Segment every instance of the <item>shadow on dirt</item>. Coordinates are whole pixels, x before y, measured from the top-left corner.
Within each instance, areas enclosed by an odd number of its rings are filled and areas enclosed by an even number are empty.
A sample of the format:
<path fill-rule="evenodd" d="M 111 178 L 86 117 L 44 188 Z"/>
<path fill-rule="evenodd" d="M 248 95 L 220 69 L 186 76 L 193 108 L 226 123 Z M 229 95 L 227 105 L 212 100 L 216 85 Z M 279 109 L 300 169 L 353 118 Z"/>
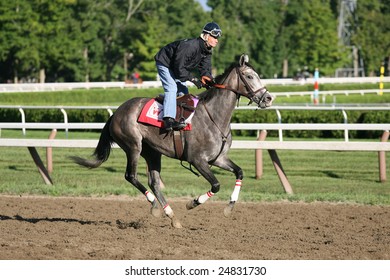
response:
<path fill-rule="evenodd" d="M 30 223 L 35 224 L 39 222 L 58 222 L 73 223 L 77 223 L 83 225 L 104 225 L 115 226 L 120 229 L 125 229 L 130 228 L 139 229 L 144 226 L 142 222 L 140 221 L 125 222 L 121 220 L 116 220 L 115 224 L 111 222 L 105 221 L 88 221 L 76 219 L 68 218 L 26 218 L 19 215 L 16 215 L 12 217 L 10 216 L 0 215 L 0 221 L 11 220 Z"/>

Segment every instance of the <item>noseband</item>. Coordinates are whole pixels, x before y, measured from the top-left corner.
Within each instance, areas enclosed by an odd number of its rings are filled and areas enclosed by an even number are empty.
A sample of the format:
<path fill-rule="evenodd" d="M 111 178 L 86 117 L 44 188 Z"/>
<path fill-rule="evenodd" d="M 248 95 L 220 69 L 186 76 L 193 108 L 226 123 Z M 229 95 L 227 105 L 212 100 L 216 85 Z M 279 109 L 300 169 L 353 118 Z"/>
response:
<path fill-rule="evenodd" d="M 234 69 L 236 70 L 237 78 L 237 89 L 230 88 L 223 84 L 214 84 L 213 87 L 220 89 L 225 89 L 234 92 L 235 94 L 239 96 L 243 96 L 247 97 L 250 101 L 250 103 L 249 104 L 253 102 L 253 99 L 257 93 L 261 93 L 260 101 L 259 103 L 263 102 L 265 96 L 268 92 L 269 91 L 265 88 L 267 87 L 262 87 L 254 91 L 246 80 L 243 73 L 239 70 L 239 66 Z M 247 91 L 249 92 L 244 92 L 238 91 L 240 80 L 244 83 L 244 87 L 249 90 Z"/>

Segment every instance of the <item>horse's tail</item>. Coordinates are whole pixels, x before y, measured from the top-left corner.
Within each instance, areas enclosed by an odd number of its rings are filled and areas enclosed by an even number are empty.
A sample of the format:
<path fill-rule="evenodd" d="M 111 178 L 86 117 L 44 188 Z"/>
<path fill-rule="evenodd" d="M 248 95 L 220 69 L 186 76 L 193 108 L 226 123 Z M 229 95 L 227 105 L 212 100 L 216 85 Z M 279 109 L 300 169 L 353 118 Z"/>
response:
<path fill-rule="evenodd" d="M 75 156 L 71 156 L 70 158 L 75 162 L 80 165 L 90 168 L 96 168 L 98 167 L 104 162 L 108 159 L 111 151 L 111 146 L 114 141 L 110 134 L 109 129 L 110 124 L 112 119 L 112 115 L 106 123 L 102 130 L 98 144 L 93 154 L 91 155 L 95 158 L 93 159 L 87 159 Z"/>

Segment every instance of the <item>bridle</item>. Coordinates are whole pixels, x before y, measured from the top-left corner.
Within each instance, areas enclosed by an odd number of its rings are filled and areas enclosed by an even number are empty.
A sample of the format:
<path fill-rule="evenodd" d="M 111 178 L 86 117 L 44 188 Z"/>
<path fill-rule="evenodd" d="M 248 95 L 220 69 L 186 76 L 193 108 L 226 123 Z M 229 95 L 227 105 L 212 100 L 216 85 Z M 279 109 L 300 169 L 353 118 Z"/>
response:
<path fill-rule="evenodd" d="M 253 98 L 260 92 L 261 94 L 260 100 L 258 104 L 259 107 L 264 108 L 266 107 L 264 100 L 265 96 L 269 93 L 266 87 L 262 87 L 254 91 L 246 80 L 244 76 L 245 76 L 243 72 L 239 70 L 240 66 L 235 68 L 237 75 L 237 89 L 232 88 L 227 86 L 223 84 L 229 75 L 225 79 L 220 85 L 216 83 L 208 86 L 213 87 L 217 89 L 223 89 L 234 92 L 237 96 L 237 100 L 241 96 L 247 97 L 250 101 L 250 103 L 254 102 Z M 228 133 L 225 133 L 215 121 L 207 107 L 205 103 L 203 102 L 204 107 L 211 121 L 216 127 L 219 131 L 221 133 L 222 143 L 220 150 L 218 154 L 213 161 L 217 159 L 224 149 L 226 143 L 231 132 L 229 125 Z M 240 87 L 240 80 L 243 83 L 245 88 L 248 89 L 248 92 L 242 92 L 238 90 Z"/>
<path fill-rule="evenodd" d="M 265 108 L 264 102 L 263 102 L 265 97 L 267 93 L 269 93 L 266 87 L 261 87 L 257 90 L 253 90 L 245 78 L 245 76 L 243 72 L 239 70 L 239 66 L 235 68 L 237 75 L 237 89 L 234 89 L 223 84 L 213 84 L 212 87 L 219 89 L 225 89 L 234 92 L 239 98 L 239 96 L 243 96 L 247 97 L 250 101 L 249 105 L 250 104 L 255 101 L 253 99 L 256 95 L 256 94 L 260 92 L 261 96 L 260 95 L 258 106 L 262 108 L 264 107 Z M 240 81 L 243 83 L 245 88 L 248 89 L 248 92 L 244 92 L 238 91 Z"/>

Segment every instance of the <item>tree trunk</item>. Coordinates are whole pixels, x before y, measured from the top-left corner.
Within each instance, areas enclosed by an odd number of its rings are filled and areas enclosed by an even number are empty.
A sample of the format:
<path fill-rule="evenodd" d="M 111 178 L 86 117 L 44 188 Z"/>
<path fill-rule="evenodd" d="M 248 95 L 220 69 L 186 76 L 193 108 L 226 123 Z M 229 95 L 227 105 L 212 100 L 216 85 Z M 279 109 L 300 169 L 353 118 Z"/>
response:
<path fill-rule="evenodd" d="M 17 70 L 14 70 L 14 79 L 13 79 L 15 84 L 19 83 L 18 82 L 18 74 Z"/>
<path fill-rule="evenodd" d="M 354 77 L 358 77 L 359 75 L 359 71 L 358 54 L 358 48 L 355 46 L 353 46 L 353 57 L 354 73 Z"/>
<path fill-rule="evenodd" d="M 45 69 L 43 68 L 39 70 L 39 82 L 41 83 L 45 83 Z"/>
<path fill-rule="evenodd" d="M 129 55 L 126 51 L 124 54 L 124 74 L 125 72 L 124 77 L 124 78 L 125 83 L 128 79 L 128 57 Z"/>
<path fill-rule="evenodd" d="M 85 82 L 89 82 L 89 66 L 88 62 L 89 64 L 88 55 L 88 47 L 85 47 L 83 53 L 83 57 L 85 61 Z"/>
<path fill-rule="evenodd" d="M 286 78 L 288 75 L 288 59 L 284 59 L 283 64 L 283 75 L 282 73 L 283 78 Z"/>

